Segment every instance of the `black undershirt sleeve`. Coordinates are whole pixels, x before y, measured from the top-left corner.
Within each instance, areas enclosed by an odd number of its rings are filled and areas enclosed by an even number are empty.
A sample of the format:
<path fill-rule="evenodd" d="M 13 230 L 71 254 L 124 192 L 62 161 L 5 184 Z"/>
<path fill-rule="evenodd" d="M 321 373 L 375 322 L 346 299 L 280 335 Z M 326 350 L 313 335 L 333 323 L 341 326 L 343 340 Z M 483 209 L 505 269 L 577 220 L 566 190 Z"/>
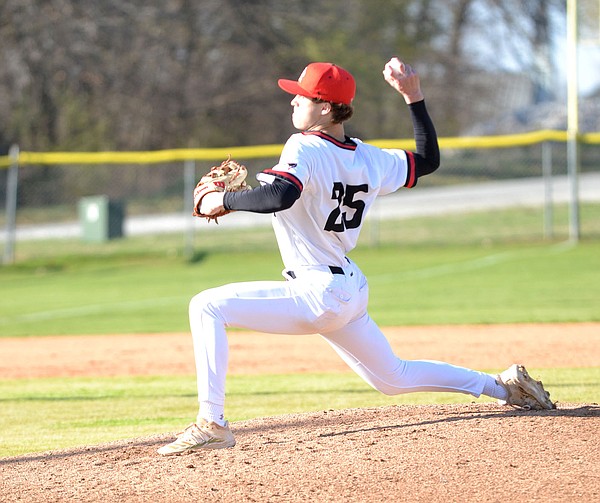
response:
<path fill-rule="evenodd" d="M 414 153 L 415 165 L 415 174 L 417 178 L 434 172 L 440 166 L 440 154 L 436 130 L 426 108 L 424 99 L 415 103 L 409 104 L 409 108 L 413 124 L 414 136 L 416 144 L 416 153 Z"/>
<path fill-rule="evenodd" d="M 295 184 L 282 178 L 275 177 L 272 183 L 265 184 L 257 187 L 251 190 L 238 192 L 226 192 L 224 196 L 224 206 L 226 210 L 243 211 L 248 211 L 258 213 L 271 213 L 284 210 L 290 208 L 296 200 L 300 197 L 301 191 Z"/>

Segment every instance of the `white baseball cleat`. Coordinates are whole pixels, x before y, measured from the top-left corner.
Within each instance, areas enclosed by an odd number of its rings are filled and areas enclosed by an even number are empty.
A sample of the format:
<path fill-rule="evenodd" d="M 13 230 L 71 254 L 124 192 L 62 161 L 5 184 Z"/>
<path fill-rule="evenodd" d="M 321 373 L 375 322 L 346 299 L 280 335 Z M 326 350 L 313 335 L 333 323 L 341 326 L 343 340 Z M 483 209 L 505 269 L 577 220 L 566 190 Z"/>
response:
<path fill-rule="evenodd" d="M 545 390 L 541 381 L 536 381 L 530 377 L 527 371 L 523 365 L 514 364 L 506 370 L 497 376 L 497 381 L 508 391 L 508 398 L 505 400 L 499 400 L 498 403 L 502 405 L 509 405 L 522 410 L 546 410 L 555 409 L 556 405 L 551 401 L 549 393 Z"/>
<path fill-rule="evenodd" d="M 182 432 L 178 434 L 176 440 L 171 443 L 159 448 L 157 452 L 162 455 L 174 455 L 189 452 L 198 449 L 219 449 L 233 447 L 236 443 L 233 434 L 230 429 L 228 423 L 224 426 L 202 419 L 198 424 L 194 423 L 190 425 Z"/>

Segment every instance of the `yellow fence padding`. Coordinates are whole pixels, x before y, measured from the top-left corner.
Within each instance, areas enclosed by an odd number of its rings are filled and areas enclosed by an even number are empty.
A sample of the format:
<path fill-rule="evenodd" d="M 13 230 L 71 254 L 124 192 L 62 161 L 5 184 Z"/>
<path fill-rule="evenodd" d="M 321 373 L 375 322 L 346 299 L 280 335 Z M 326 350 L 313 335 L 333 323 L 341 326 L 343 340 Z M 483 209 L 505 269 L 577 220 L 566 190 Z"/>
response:
<path fill-rule="evenodd" d="M 210 161 L 219 161 L 230 155 L 237 159 L 279 157 L 283 145 L 271 144 L 273 145 L 239 146 L 223 148 L 173 149 L 155 151 L 103 152 L 35 152 L 21 151 L 18 160 L 19 166 L 33 165 L 100 164 L 145 164 L 179 162 L 187 160 Z M 448 137 L 439 139 L 440 149 L 484 149 L 528 146 L 546 142 L 567 142 L 567 132 L 555 130 L 540 130 L 520 134 L 474 137 Z M 414 139 L 379 139 L 365 142 L 383 148 L 394 148 L 410 150 L 415 148 Z M 578 135 L 581 143 L 600 144 L 600 132 Z M 6 168 L 13 162 L 8 156 L 0 156 L 0 168 Z"/>

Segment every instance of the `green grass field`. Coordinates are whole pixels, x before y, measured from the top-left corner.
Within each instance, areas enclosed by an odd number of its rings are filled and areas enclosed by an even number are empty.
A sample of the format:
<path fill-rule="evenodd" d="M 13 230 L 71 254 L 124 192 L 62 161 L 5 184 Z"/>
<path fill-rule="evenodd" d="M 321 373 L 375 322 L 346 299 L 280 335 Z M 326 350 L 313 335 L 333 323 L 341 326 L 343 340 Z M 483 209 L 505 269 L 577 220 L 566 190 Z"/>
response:
<path fill-rule="evenodd" d="M 380 247 L 362 246 L 351 255 L 369 277 L 371 292 L 370 314 L 383 326 L 441 324 L 600 321 L 600 240 L 585 239 L 576 246 L 540 240 L 539 230 L 527 232 L 527 224 L 510 239 L 487 239 L 485 230 L 494 223 L 481 216 L 467 216 L 383 224 L 377 230 Z M 70 241 L 19 244 L 17 265 L 0 268 L 0 337 L 188 331 L 187 306 L 190 297 L 203 289 L 233 281 L 280 278 L 281 263 L 269 229 L 234 234 L 215 230 L 201 237 L 194 259 L 183 258 L 181 236 L 140 237 L 94 245 Z M 0 381 L 0 456 L 94 443 L 174 430 L 193 418 L 196 407 L 194 378 L 158 376 L 85 379 L 24 379 Z M 469 402 L 471 397 L 443 394 L 417 394 L 388 398 L 373 391 L 352 374 L 305 375 L 231 376 L 228 382 L 228 416 L 232 420 L 302 411 L 408 403 Z M 550 389 L 559 388 L 562 402 L 596 402 L 599 395 L 600 367 L 585 369 L 535 369 Z M 511 211 L 486 217 L 510 225 L 519 215 Z M 587 215 L 600 216 L 600 205 L 587 207 Z M 521 215 L 521 219 L 537 227 L 539 219 Z M 467 238 L 455 229 L 467 228 L 472 231 Z M 366 241 L 372 240 L 375 233 L 368 229 Z"/>
<path fill-rule="evenodd" d="M 598 301 L 600 294 L 600 242 L 584 242 L 575 247 L 562 244 L 528 244 L 487 246 L 405 247 L 387 246 L 375 249 L 366 248 L 353 253 L 352 258 L 359 263 L 369 278 L 371 295 L 370 312 L 381 325 L 480 323 L 599 321 Z M 198 262 L 153 255 L 119 255 L 67 260 L 43 266 L 23 265 L 0 270 L 0 336 L 162 332 L 187 330 L 187 303 L 194 294 L 207 288 L 228 282 L 280 278 L 281 263 L 276 251 L 209 253 Z"/>
<path fill-rule="evenodd" d="M 87 445 L 178 430 L 194 420 L 197 407 L 195 377 L 158 377 L 135 377 L 4 380 L 0 382 L 0 400 L 2 411 L 0 418 L 0 457 L 82 445 Z M 374 391 L 352 373 L 328 374 L 274 375 L 256 376 L 229 376 L 227 386 L 227 414 L 231 421 L 276 415 L 321 410 L 408 404 L 464 403 L 492 401 L 484 397 L 477 399 L 464 395 L 444 393 L 417 393 L 393 397 L 386 396 Z M 559 394 L 562 402 L 589 403 L 600 395 L 600 368 L 590 369 L 531 369 L 555 396 Z M 486 369 L 491 372 L 501 369 Z"/>

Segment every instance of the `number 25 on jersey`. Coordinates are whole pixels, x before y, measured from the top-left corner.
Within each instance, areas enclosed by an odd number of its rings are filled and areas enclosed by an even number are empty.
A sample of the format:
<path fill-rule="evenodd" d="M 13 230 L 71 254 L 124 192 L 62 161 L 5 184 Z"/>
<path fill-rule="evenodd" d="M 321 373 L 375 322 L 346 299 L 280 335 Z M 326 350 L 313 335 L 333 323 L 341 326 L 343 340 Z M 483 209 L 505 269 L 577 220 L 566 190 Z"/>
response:
<path fill-rule="evenodd" d="M 368 191 L 368 184 L 354 185 L 348 185 L 344 186 L 341 182 L 334 182 L 331 199 L 337 200 L 338 205 L 330 214 L 325 225 L 324 229 L 328 231 L 339 232 L 343 232 L 347 229 L 354 229 L 360 227 L 365 207 L 365 202 L 357 198 L 357 194 Z M 354 210 L 353 214 L 346 209 Z M 351 219 L 347 217 L 351 215 Z"/>

